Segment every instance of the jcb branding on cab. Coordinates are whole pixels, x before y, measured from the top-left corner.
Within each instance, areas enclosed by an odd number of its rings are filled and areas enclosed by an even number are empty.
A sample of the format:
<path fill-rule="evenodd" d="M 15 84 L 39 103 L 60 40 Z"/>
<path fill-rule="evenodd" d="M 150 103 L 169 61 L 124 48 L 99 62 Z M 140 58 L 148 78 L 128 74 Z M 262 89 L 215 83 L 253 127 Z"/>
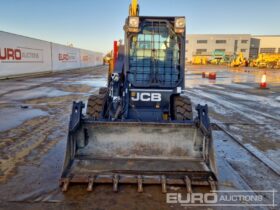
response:
<path fill-rule="evenodd" d="M 150 101 L 153 102 L 160 102 L 161 100 L 161 94 L 159 93 L 152 93 L 142 92 L 144 93 L 137 92 L 136 95 L 131 97 L 132 102 L 133 101 L 137 101 L 150 102 Z"/>

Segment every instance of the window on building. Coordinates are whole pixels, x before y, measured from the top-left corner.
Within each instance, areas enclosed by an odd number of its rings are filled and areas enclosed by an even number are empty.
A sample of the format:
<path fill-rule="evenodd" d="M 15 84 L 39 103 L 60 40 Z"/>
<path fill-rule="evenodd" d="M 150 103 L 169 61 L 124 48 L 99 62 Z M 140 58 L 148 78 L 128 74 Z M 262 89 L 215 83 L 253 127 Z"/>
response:
<path fill-rule="evenodd" d="M 248 40 L 241 40 L 242 45 L 243 44 L 247 44 L 248 42 Z"/>
<path fill-rule="evenodd" d="M 240 51 L 245 53 L 247 50 L 248 49 L 240 49 L 242 50 Z"/>
<path fill-rule="evenodd" d="M 197 49 L 196 52 L 196 54 L 202 54 L 203 52 L 207 52 L 207 49 Z"/>
<path fill-rule="evenodd" d="M 216 44 L 226 44 L 226 40 L 216 40 Z"/>
<path fill-rule="evenodd" d="M 186 44 L 190 43 L 189 42 L 189 40 L 186 40 Z"/>
<path fill-rule="evenodd" d="M 277 48 L 260 48 L 260 53 L 275 53 L 276 49 Z"/>
<path fill-rule="evenodd" d="M 215 51 L 223 52 L 227 51 L 224 49 L 215 49 Z"/>
<path fill-rule="evenodd" d="M 208 42 L 208 40 L 197 40 L 197 43 L 200 44 L 207 44 Z"/>
<path fill-rule="evenodd" d="M 249 54 L 249 58 L 256 59 L 258 56 L 259 49 L 257 48 L 250 48 Z"/>
<path fill-rule="evenodd" d="M 278 53 L 280 53 L 280 48 L 278 48 Z"/>

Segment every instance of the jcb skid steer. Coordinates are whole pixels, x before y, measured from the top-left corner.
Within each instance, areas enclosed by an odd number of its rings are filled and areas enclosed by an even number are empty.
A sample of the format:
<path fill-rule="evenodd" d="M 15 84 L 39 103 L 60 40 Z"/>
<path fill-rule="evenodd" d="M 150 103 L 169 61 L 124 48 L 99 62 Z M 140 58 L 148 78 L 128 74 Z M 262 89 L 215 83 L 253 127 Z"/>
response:
<path fill-rule="evenodd" d="M 109 79 L 108 86 L 99 90 L 99 94 L 90 96 L 87 105 L 86 116 L 82 111 L 85 106 L 83 102 L 74 102 L 70 121 L 66 155 L 61 180 L 62 191 L 66 191 L 71 183 L 87 184 L 87 190 L 92 191 L 95 183 L 111 183 L 115 192 L 120 184 L 136 184 L 138 192 L 142 192 L 145 185 L 154 184 L 161 184 L 162 192 L 166 192 L 168 184 L 186 186 L 187 191 L 191 193 L 193 185 L 206 185 L 215 190 L 217 181 L 214 151 L 207 106 L 196 106 L 197 116 L 193 119 L 192 105 L 190 99 L 182 94 L 185 78 L 185 17 L 144 17 L 137 14 L 128 16 L 124 27 L 125 33 L 125 43 L 119 47 L 118 56 L 114 70 Z"/>

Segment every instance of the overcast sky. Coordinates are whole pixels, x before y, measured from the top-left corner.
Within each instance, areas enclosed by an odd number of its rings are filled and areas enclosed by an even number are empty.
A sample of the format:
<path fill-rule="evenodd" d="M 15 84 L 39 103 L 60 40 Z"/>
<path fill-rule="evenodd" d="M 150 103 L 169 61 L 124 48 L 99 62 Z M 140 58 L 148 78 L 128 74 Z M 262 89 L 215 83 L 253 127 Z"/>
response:
<path fill-rule="evenodd" d="M 128 7 L 131 0 L 0 0 L 0 30 L 32 37 L 63 44 L 68 44 L 72 43 L 75 47 L 104 52 L 109 51 L 112 47 L 113 40 L 118 40 L 123 38 L 123 27 L 124 21 L 128 13 Z M 280 0 L 139 0 L 140 6 L 140 15 L 159 16 L 186 16 L 187 22 L 187 33 L 194 34 L 209 33 L 213 34 L 222 33 L 271 34 L 280 34 Z"/>

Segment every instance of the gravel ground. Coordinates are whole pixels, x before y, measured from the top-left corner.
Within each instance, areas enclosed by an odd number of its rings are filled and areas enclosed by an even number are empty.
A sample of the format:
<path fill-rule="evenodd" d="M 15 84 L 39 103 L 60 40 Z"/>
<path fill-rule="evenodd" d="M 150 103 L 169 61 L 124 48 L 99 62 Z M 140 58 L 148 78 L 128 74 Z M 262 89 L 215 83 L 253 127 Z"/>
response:
<path fill-rule="evenodd" d="M 106 85 L 107 66 L 78 72 L 74 71 L 38 77 L 7 80 L 0 81 L 0 209 L 160 209 L 194 209 L 194 207 L 183 207 L 178 204 L 166 204 L 166 195 L 162 194 L 159 186 L 150 186 L 144 187 L 144 193 L 137 193 L 135 186 L 121 186 L 118 193 L 113 193 L 111 185 L 97 185 L 91 193 L 86 192 L 85 187 L 80 185 L 71 186 L 67 193 L 62 193 L 58 184 L 63 163 L 69 118 L 73 99 L 86 101 L 89 95 L 96 92 L 99 87 Z M 243 143 L 277 164 L 280 162 L 280 70 L 266 70 L 269 85 L 269 89 L 259 89 L 258 85 L 264 70 L 245 68 L 230 69 L 226 67 L 216 66 L 188 66 L 186 73 L 186 88 L 185 92 L 192 100 L 194 104 L 208 104 L 212 123 L 217 123 L 231 133 Z M 214 131 L 213 135 L 217 154 L 217 160 L 219 172 L 219 190 L 277 190 L 275 201 L 279 205 L 279 175 L 273 172 L 269 168 L 221 131 Z M 203 71 L 217 71 L 217 79 L 213 81 L 200 77 Z M 270 192 L 255 192 L 255 194 L 264 196 L 264 203 L 268 204 L 273 201 Z M 168 186 L 168 192 L 186 193 L 184 188 L 175 186 Z M 229 207 L 197 207 L 197 209 L 229 209 Z M 273 209 L 273 207 L 242 207 L 246 209 Z M 193 189 L 198 192 L 202 189 Z"/>

